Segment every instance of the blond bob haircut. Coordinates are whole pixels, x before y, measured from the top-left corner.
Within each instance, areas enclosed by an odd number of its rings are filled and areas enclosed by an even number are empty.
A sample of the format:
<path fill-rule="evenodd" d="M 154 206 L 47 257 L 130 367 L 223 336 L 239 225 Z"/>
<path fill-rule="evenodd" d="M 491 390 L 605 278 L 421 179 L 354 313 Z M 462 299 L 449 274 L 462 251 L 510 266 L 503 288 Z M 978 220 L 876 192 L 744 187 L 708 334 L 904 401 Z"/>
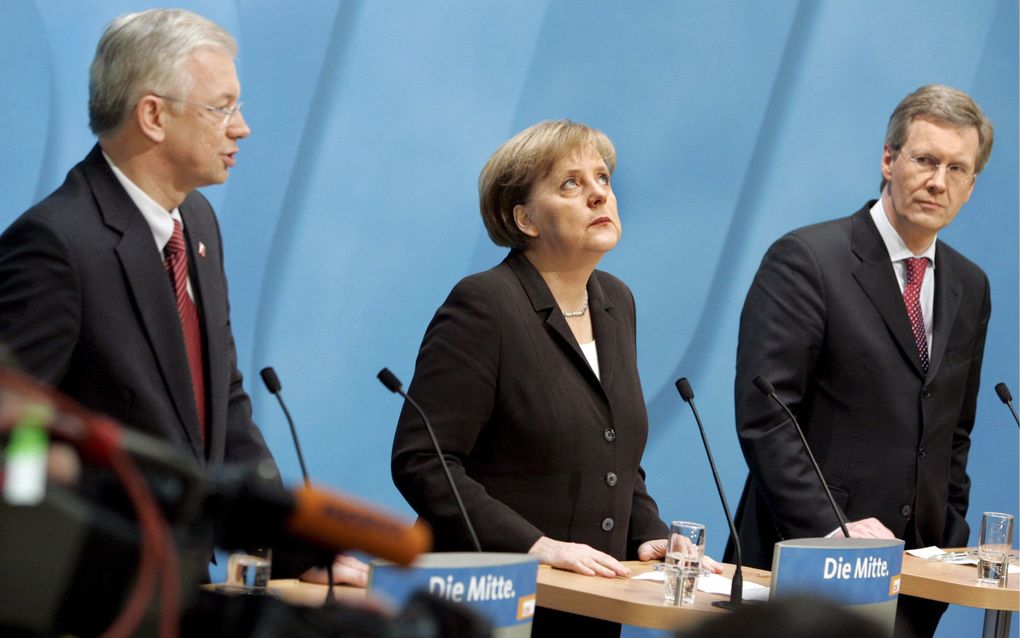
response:
<path fill-rule="evenodd" d="M 601 156 L 611 174 L 615 170 L 616 152 L 612 143 L 603 132 L 565 119 L 556 121 L 544 121 L 525 129 L 503 144 L 489 159 L 479 176 L 479 191 L 480 213 L 490 239 L 497 245 L 522 250 L 530 238 L 517 227 L 512 209 L 519 204 L 528 204 L 534 184 L 547 176 L 558 158 L 592 147 Z"/>
<path fill-rule="evenodd" d="M 992 149 L 994 136 L 992 123 L 968 94 L 954 88 L 940 84 L 929 84 L 921 87 L 904 98 L 894 110 L 888 123 L 884 142 L 895 158 L 907 140 L 911 123 L 917 118 L 930 118 L 959 128 L 974 127 L 977 131 L 979 139 L 979 146 L 974 169 L 975 175 L 981 172 L 989 159 Z M 880 186 L 880 191 L 884 189 L 887 182 L 883 177 Z"/>
<path fill-rule="evenodd" d="M 100 137 L 113 132 L 124 122 L 141 97 L 148 93 L 180 97 L 190 90 L 194 81 L 184 67 L 191 53 L 198 49 L 219 49 L 236 58 L 237 46 L 233 37 L 214 23 L 194 13 L 185 10 L 153 9 L 119 17 L 107 25 L 100 39 L 90 68 L 89 89 L 89 126 L 93 133 Z"/>

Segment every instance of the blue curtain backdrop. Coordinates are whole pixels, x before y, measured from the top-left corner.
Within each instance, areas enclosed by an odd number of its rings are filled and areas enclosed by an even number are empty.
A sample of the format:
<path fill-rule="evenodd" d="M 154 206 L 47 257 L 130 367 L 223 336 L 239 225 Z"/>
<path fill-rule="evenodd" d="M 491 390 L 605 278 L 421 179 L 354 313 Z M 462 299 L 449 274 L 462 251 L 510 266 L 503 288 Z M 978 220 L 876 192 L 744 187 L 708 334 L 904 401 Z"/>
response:
<path fill-rule="evenodd" d="M 618 145 L 619 165 L 614 181 L 625 231 L 623 241 L 601 265 L 630 283 L 638 303 L 640 366 L 652 429 L 643 465 L 664 518 L 697 519 L 709 525 L 709 553 L 720 556 L 727 531 L 693 420 L 672 387 L 678 375 L 691 378 L 729 496 L 735 506 L 746 472 L 733 427 L 732 386 L 738 314 L 747 288 L 766 247 L 788 229 L 850 213 L 877 193 L 884 124 L 897 101 L 922 83 L 943 82 L 971 92 L 996 124 L 996 147 L 968 205 L 942 237 L 980 264 L 992 279 L 993 311 L 970 461 L 972 539 L 982 510 L 1018 510 L 1018 432 L 991 388 L 1001 380 L 1018 392 L 1018 10 L 1016 0 L 695 2 L 521 1 L 409 2 L 223 0 L 180 3 L 226 26 L 240 41 L 239 70 L 251 134 L 227 185 L 206 189 L 223 225 L 235 336 L 258 420 L 289 482 L 300 480 L 285 421 L 256 376 L 261 366 L 275 365 L 303 438 L 308 469 L 318 481 L 411 515 L 389 477 L 390 440 L 401 403 L 374 379 L 384 365 L 409 382 L 421 336 L 434 311 L 459 277 L 498 263 L 504 252 L 489 243 L 477 214 L 476 176 L 490 153 L 511 134 L 541 119 L 568 117 L 604 129 Z M 0 21 L 0 226 L 52 190 L 95 142 L 86 127 L 87 70 L 100 30 L 113 16 L 150 6 L 130 0 L 58 1 L 7 0 Z M 977 635 L 981 612 L 957 606 L 944 618 L 939 636 Z"/>

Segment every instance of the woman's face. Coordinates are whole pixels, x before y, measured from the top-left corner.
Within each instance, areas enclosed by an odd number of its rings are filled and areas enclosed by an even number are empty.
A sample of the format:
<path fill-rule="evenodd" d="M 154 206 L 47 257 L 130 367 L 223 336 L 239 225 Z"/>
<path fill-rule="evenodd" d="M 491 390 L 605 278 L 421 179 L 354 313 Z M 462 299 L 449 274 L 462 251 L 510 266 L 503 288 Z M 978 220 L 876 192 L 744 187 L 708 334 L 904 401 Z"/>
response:
<path fill-rule="evenodd" d="M 610 172 L 602 158 L 591 146 L 558 158 L 547 176 L 534 183 L 528 203 L 514 207 L 515 219 L 520 229 L 531 238 L 527 250 L 537 250 L 560 257 L 579 256 L 592 253 L 602 254 L 612 249 L 620 239 L 622 229 L 617 210 L 617 201 L 610 184 Z"/>

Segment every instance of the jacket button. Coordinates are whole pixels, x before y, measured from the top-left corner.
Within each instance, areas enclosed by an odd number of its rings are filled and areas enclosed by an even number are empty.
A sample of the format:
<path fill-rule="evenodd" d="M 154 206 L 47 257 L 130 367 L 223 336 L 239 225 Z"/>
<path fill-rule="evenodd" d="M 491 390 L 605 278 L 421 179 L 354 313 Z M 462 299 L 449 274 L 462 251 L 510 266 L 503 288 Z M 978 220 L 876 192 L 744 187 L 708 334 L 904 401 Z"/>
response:
<path fill-rule="evenodd" d="M 615 441 L 616 437 L 616 433 L 615 429 L 611 427 L 607 427 L 604 431 L 604 437 L 607 442 L 611 442 Z"/>
<path fill-rule="evenodd" d="M 928 399 L 932 397 L 932 393 L 931 390 L 927 387 L 926 386 L 923 390 L 922 396 L 924 399 Z"/>
<path fill-rule="evenodd" d="M 900 510 L 901 515 L 905 518 L 910 518 L 913 511 L 911 505 L 903 505 Z"/>
<path fill-rule="evenodd" d="M 920 447 L 918 453 L 919 458 L 925 458 L 926 454 L 926 451 L 924 447 Z"/>
<path fill-rule="evenodd" d="M 617 484 L 618 480 L 617 475 L 613 472 L 608 472 L 605 476 L 605 481 L 608 486 L 613 487 Z"/>
<path fill-rule="evenodd" d="M 611 517 L 606 517 L 602 522 L 601 526 L 603 530 L 607 532 L 611 531 L 614 527 L 614 521 Z"/>

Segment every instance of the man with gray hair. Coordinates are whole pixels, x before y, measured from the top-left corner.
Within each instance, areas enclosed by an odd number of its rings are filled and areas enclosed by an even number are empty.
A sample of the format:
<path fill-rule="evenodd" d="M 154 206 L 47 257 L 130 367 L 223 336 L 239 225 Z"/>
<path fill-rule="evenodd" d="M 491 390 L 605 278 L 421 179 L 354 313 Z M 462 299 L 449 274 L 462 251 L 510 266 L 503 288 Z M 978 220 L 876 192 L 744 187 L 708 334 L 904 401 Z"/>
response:
<path fill-rule="evenodd" d="M 240 87 L 234 63 L 237 49 L 234 39 L 215 23 L 188 11 L 156 9 L 122 16 L 105 27 L 89 73 L 89 123 L 99 142 L 55 192 L 23 214 L 0 237 L 0 342 L 7 345 L 25 370 L 88 407 L 191 453 L 201 467 L 273 460 L 253 417 L 250 400 L 243 387 L 231 327 L 219 224 L 209 203 L 196 188 L 225 182 L 237 161 L 238 143 L 251 132 L 241 111 Z M 351 578 L 363 582 L 363 570 Z"/>
<path fill-rule="evenodd" d="M 966 546 L 970 532 L 966 520 L 970 483 L 966 470 L 990 308 L 989 284 L 985 272 L 936 236 L 953 220 L 973 191 L 976 178 L 989 158 L 993 140 L 992 125 L 967 94 L 943 85 L 928 85 L 910 94 L 897 106 L 890 119 L 882 155 L 880 195 L 851 216 L 796 230 L 779 239 L 767 252 L 748 293 L 741 316 L 735 382 L 736 428 L 750 472 L 736 517 L 746 564 L 769 569 L 775 542 L 787 539 L 843 535 L 794 429 L 783 412 L 754 386 L 753 379 L 763 373 L 798 419 L 853 537 L 903 539 L 907 548 Z M 896 636 L 932 636 L 946 605 L 900 595 L 896 623 Z"/>

